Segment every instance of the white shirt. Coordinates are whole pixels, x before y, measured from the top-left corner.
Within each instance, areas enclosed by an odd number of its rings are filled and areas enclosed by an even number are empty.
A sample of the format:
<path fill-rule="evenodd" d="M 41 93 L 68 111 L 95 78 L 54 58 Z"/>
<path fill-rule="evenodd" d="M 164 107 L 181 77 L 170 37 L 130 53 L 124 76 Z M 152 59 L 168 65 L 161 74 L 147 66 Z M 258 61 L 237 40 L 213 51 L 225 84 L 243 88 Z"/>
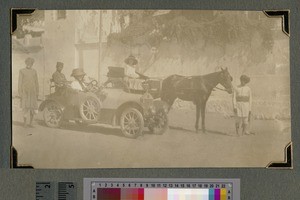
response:
<path fill-rule="evenodd" d="M 125 65 L 124 69 L 125 67 L 125 76 L 133 78 L 139 78 L 139 76 L 137 73 L 136 75 L 135 68 L 129 65 Z"/>
<path fill-rule="evenodd" d="M 83 89 L 81 85 L 78 80 L 74 80 L 71 84 L 71 88 L 76 90 L 83 91 Z M 83 83 L 82 83 L 83 85 L 85 84 Z"/>
<path fill-rule="evenodd" d="M 246 84 L 245 86 L 239 86 L 234 88 L 233 99 L 233 106 L 236 110 L 237 108 L 237 116 L 242 117 L 247 117 L 249 113 L 250 110 L 251 112 L 252 102 L 252 93 L 250 87 L 249 88 Z M 247 98 L 250 100 L 246 101 L 237 101 L 237 97 L 243 97 L 247 99 Z"/>

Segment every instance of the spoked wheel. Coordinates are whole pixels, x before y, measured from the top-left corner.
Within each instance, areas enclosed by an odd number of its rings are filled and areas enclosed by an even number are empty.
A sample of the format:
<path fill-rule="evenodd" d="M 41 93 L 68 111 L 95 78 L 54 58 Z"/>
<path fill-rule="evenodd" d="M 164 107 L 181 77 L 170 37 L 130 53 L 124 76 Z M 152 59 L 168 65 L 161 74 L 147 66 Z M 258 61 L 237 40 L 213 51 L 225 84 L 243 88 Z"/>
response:
<path fill-rule="evenodd" d="M 80 115 L 83 120 L 84 121 L 92 123 L 94 122 L 94 123 L 98 121 L 98 119 L 100 111 L 101 106 L 100 101 L 96 98 L 92 96 L 88 96 L 81 104 L 79 108 L 80 114 Z"/>
<path fill-rule="evenodd" d="M 142 133 L 144 126 L 144 120 L 142 115 L 140 111 L 134 108 L 130 108 L 126 109 L 122 112 L 120 120 L 121 129 L 124 135 L 127 137 L 131 138 L 135 138 L 142 134 Z"/>
<path fill-rule="evenodd" d="M 44 121 L 48 127 L 56 128 L 60 126 L 62 121 L 62 109 L 60 105 L 54 102 L 49 102 L 45 107 L 43 115 L 44 119 Z"/>
<path fill-rule="evenodd" d="M 168 117 L 166 113 L 164 112 L 158 112 L 153 118 L 153 123 L 149 124 L 148 129 L 149 127 L 150 132 L 155 134 L 160 135 L 164 133 L 168 128 Z"/>

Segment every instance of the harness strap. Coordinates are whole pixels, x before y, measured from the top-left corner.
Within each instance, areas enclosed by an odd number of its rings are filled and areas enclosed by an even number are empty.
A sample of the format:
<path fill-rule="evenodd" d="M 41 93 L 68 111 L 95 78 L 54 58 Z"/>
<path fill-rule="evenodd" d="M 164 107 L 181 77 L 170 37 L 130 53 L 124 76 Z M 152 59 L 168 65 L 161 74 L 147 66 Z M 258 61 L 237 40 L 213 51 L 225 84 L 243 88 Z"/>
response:
<path fill-rule="evenodd" d="M 217 86 L 213 89 L 216 89 L 222 91 L 226 91 L 227 93 L 227 90 L 222 88 L 218 88 Z"/>

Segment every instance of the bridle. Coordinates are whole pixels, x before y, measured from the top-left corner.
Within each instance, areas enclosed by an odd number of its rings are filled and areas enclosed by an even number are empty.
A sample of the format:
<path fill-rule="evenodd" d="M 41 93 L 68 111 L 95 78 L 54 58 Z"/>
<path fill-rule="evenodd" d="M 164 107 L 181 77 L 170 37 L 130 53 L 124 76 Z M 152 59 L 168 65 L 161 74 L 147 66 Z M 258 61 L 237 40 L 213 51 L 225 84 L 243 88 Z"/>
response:
<path fill-rule="evenodd" d="M 227 89 L 224 87 L 224 88 L 220 88 L 216 86 L 214 87 L 213 90 L 220 90 L 220 91 L 228 92 L 228 89 Z M 225 88 L 225 89 L 224 89 Z"/>
<path fill-rule="evenodd" d="M 227 92 L 229 90 L 221 88 L 220 88 L 216 86 L 216 87 L 212 89 L 217 89 L 218 90 Z"/>
<path fill-rule="evenodd" d="M 227 91 L 229 90 L 224 87 L 226 89 L 220 88 L 216 86 L 217 87 L 212 88 L 215 89 L 222 91 L 229 92 Z M 232 81 L 232 76 L 231 79 Z"/>

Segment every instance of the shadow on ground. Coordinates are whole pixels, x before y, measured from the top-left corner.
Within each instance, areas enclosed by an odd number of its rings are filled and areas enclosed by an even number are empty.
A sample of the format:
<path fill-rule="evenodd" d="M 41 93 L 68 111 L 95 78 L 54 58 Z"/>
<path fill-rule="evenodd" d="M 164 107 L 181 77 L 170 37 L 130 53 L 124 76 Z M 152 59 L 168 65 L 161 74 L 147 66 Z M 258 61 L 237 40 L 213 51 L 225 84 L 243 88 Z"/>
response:
<path fill-rule="evenodd" d="M 112 135 L 120 137 L 125 137 L 122 132 L 120 128 L 102 126 L 98 124 L 86 125 L 80 125 L 73 122 L 63 122 L 60 128 L 51 128 L 47 126 L 46 125 L 43 120 L 38 120 L 38 119 L 34 121 L 37 123 L 34 128 L 38 125 L 44 128 L 52 129 L 56 129 L 70 131 L 82 132 L 89 133 L 98 133 L 104 135 Z M 13 125 L 23 127 L 23 123 L 18 121 L 13 121 Z M 151 132 L 149 131 L 145 131 L 142 133 L 147 134 L 151 134 Z"/>
<path fill-rule="evenodd" d="M 229 134 L 226 134 L 228 133 L 212 130 L 210 130 L 206 129 L 206 133 L 203 133 L 202 129 L 200 129 L 199 128 L 198 133 L 195 132 L 197 131 L 188 129 L 182 127 L 170 126 L 169 127 L 170 129 L 179 130 L 180 130 L 191 133 L 199 134 L 209 134 L 213 133 L 211 134 L 225 135 L 229 136 Z"/>

